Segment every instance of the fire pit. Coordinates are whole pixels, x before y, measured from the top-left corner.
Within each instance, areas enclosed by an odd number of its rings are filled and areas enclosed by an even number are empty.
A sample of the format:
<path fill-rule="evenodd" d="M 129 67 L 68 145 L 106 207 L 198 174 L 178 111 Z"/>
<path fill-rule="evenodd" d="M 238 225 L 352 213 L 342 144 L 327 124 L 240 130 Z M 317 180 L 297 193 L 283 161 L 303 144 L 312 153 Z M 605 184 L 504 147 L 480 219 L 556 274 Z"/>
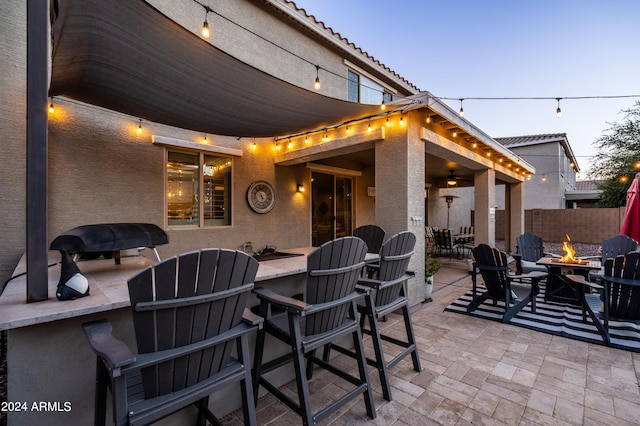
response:
<path fill-rule="evenodd" d="M 554 258 L 551 260 L 555 263 L 559 263 L 573 265 L 589 265 L 589 262 L 575 257 L 575 251 L 573 247 L 570 242 L 571 240 L 568 234 L 566 234 L 566 241 L 563 241 L 563 245 L 562 249 L 565 254 L 560 258 Z"/>
<path fill-rule="evenodd" d="M 564 257 L 559 258 L 543 257 L 536 262 L 537 265 L 541 265 L 547 267 L 548 275 L 545 291 L 545 301 L 550 301 L 563 303 L 580 304 L 580 298 L 576 293 L 576 288 L 573 282 L 565 278 L 565 274 L 574 274 L 588 277 L 590 270 L 596 270 L 600 268 L 600 261 L 595 261 L 591 262 L 580 259 L 575 256 L 575 251 L 571 245 L 569 235 L 566 235 L 566 240 L 563 244 Z"/>

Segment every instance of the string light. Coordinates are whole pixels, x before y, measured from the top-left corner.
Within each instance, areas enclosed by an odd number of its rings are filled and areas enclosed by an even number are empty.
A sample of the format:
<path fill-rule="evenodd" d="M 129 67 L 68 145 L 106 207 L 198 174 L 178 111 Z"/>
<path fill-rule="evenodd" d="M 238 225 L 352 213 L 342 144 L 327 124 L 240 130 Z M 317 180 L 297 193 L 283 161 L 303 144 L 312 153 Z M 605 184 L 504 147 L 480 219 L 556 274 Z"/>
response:
<path fill-rule="evenodd" d="M 320 68 L 317 64 L 316 67 L 316 77 L 314 85 L 315 90 L 319 90 L 321 86 L 320 83 L 319 74 L 319 70 Z"/>
<path fill-rule="evenodd" d="M 350 134 L 350 130 L 348 124 L 346 127 L 346 134 L 348 135 Z"/>
<path fill-rule="evenodd" d="M 460 108 L 459 113 L 460 117 L 463 117 L 464 115 L 464 110 L 462 104 L 464 99 L 462 98 L 458 99 L 460 100 Z"/>
<path fill-rule="evenodd" d="M 137 131 L 138 134 L 141 134 L 142 132 L 142 121 L 143 120 L 139 119 L 139 125 Z"/>
<path fill-rule="evenodd" d="M 371 122 L 369 119 L 368 126 L 368 131 L 371 132 L 372 130 Z"/>
<path fill-rule="evenodd" d="M 405 124 L 403 118 L 402 113 L 400 117 L 400 121 L 399 123 L 401 126 Z"/>
<path fill-rule="evenodd" d="M 381 105 L 381 109 L 383 112 L 386 108 L 386 104 L 384 98 L 383 97 Z"/>
<path fill-rule="evenodd" d="M 208 142 L 206 134 L 204 136 L 203 142 L 204 144 L 208 144 Z"/>
<path fill-rule="evenodd" d="M 214 12 L 211 8 L 206 5 L 199 3 L 205 10 L 205 17 L 201 30 L 201 34 L 203 38 L 208 39 L 210 36 L 210 32 L 208 23 L 207 19 L 209 11 L 210 12 Z"/>
<path fill-rule="evenodd" d="M 431 115 L 427 115 L 426 122 L 427 124 L 431 123 Z"/>
<path fill-rule="evenodd" d="M 53 103 L 53 99 L 52 97 L 50 104 L 48 108 L 49 113 L 53 113 L 55 112 L 55 108 Z"/>
<path fill-rule="evenodd" d="M 560 106 L 560 100 L 563 98 L 556 98 L 558 104 L 556 112 L 557 117 L 560 118 L 562 116 L 562 112 Z"/>
<path fill-rule="evenodd" d="M 454 138 L 457 137 L 457 129 L 454 129 L 453 132 L 453 136 Z"/>

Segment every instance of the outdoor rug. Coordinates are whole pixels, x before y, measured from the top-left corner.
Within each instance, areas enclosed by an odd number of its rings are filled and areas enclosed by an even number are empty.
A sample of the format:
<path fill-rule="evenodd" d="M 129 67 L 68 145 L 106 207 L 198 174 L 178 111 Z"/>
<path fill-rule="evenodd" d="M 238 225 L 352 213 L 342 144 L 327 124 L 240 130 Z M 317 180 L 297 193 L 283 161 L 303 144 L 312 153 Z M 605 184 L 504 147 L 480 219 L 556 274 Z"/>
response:
<path fill-rule="evenodd" d="M 535 314 L 531 313 L 529 304 L 511 320 L 510 324 L 543 332 L 598 344 L 604 345 L 602 338 L 588 316 L 586 323 L 582 321 L 582 312 L 580 306 L 544 301 L 544 285 L 541 284 L 540 293 L 537 298 Z M 611 338 L 611 346 L 640 353 L 640 323 L 609 320 L 609 330 Z M 470 290 L 461 297 L 446 307 L 445 311 L 455 312 L 479 317 L 500 322 L 502 318 L 504 303 L 499 301 L 495 307 L 490 300 L 484 303 L 471 313 L 467 313 L 466 309 L 472 298 L 472 291 Z M 479 285 L 477 290 L 479 294 L 486 290 L 483 286 Z"/>

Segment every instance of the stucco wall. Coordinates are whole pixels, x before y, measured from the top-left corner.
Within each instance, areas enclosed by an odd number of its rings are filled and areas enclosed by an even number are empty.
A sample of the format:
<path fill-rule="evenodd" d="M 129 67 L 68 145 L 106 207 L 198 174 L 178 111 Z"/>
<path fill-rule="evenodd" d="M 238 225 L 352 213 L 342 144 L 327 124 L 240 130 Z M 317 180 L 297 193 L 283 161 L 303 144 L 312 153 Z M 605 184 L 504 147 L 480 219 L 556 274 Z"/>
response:
<path fill-rule="evenodd" d="M 3 11 L 0 15 L 0 89 L 2 100 L 0 104 L 0 129 L 2 152 L 0 163 L 0 198 L 2 205 L 2 217 L 0 223 L 0 283 L 4 283 L 9 278 L 26 247 L 26 108 L 26 63 L 24 59 L 26 48 L 25 22 L 26 18 L 26 2 L 18 1 L 3 2 Z"/>
<path fill-rule="evenodd" d="M 152 134 L 194 141 L 202 140 L 203 134 L 143 121 L 143 134 L 136 133 L 138 122 L 127 116 L 61 99 L 57 104 L 55 113 L 50 117 L 49 134 L 49 235 L 51 239 L 65 230 L 82 224 L 113 222 L 152 222 L 164 228 L 165 212 L 165 172 L 164 147 L 152 144 Z M 242 248 L 244 242 L 251 241 L 256 249 L 268 244 L 281 248 L 310 246 L 310 193 L 296 193 L 296 183 L 309 185 L 308 172 L 303 166 L 283 167 L 274 165 L 272 154 L 274 147 L 273 140 L 256 140 L 256 150 L 252 149 L 253 141 L 208 135 L 210 144 L 242 149 L 243 157 L 233 157 L 232 198 L 232 225 L 228 227 L 185 228 L 169 227 L 170 244 L 158 248 L 162 257 L 204 247 Z M 266 180 L 276 188 L 276 204 L 273 210 L 265 215 L 252 212 L 246 202 L 246 188 L 255 180 Z"/>

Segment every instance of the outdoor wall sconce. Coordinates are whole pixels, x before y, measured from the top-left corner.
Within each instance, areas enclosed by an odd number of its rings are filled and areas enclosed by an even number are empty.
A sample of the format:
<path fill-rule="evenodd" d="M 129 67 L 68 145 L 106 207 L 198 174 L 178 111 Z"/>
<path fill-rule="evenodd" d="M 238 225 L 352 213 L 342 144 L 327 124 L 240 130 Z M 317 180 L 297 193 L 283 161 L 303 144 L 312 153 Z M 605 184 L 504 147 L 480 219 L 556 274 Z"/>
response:
<path fill-rule="evenodd" d="M 303 184 L 297 184 L 297 192 L 301 193 L 305 192 L 305 189 Z"/>

